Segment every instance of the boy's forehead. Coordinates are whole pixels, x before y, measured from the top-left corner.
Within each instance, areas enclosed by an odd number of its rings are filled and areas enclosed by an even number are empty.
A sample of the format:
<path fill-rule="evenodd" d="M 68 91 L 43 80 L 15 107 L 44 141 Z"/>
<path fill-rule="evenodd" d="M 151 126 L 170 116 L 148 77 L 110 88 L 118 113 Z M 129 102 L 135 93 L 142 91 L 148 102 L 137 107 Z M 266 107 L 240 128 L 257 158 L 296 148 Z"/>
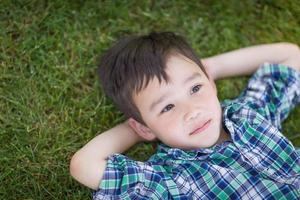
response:
<path fill-rule="evenodd" d="M 181 66 L 186 69 L 189 66 L 193 66 L 194 68 L 195 69 L 205 76 L 206 76 L 206 72 L 204 72 L 202 68 L 194 61 L 187 57 L 182 54 L 178 53 L 171 53 L 167 58 L 166 62 L 166 66 L 165 70 L 167 73 L 168 75 L 168 70 L 172 69 L 175 66 Z"/>
<path fill-rule="evenodd" d="M 194 61 L 182 54 L 177 52 L 173 52 L 169 54 L 166 60 L 166 64 L 175 60 L 185 60 L 183 61 L 188 62 L 192 64 L 196 64 Z"/>
<path fill-rule="evenodd" d="M 166 62 L 166 66 L 164 70 L 167 76 L 167 80 L 162 77 L 153 76 L 147 83 L 145 79 L 140 90 L 133 93 L 137 96 L 141 93 L 146 90 L 150 90 L 156 88 L 166 87 L 171 83 L 173 83 L 181 79 L 183 84 L 197 77 L 201 77 L 205 75 L 200 66 L 199 66 L 194 62 L 190 59 L 181 54 L 178 53 L 174 54 L 176 53 L 169 55 Z M 173 70 L 175 67 L 183 69 L 181 71 L 175 70 Z"/>
<path fill-rule="evenodd" d="M 176 86 L 184 85 L 193 80 L 197 78 L 203 78 L 205 75 L 199 66 L 191 60 L 186 57 L 182 55 L 177 54 L 169 57 L 166 63 L 165 73 L 167 74 L 168 80 L 160 79 L 160 81 L 158 77 L 154 77 L 146 84 L 144 84 L 140 91 L 134 94 L 134 100 L 139 108 L 139 104 L 144 104 L 150 104 L 146 106 L 152 108 L 158 103 L 155 102 L 160 102 L 171 93 L 178 92 Z"/>
<path fill-rule="evenodd" d="M 167 76 L 165 80 L 162 75 L 155 75 L 148 80 L 147 79 L 147 75 L 144 76 L 142 82 L 141 87 L 138 89 L 134 89 L 136 90 L 132 93 L 136 93 L 136 95 L 142 91 L 148 86 L 150 82 L 158 82 L 160 86 L 160 84 L 168 84 L 172 79 L 173 74 L 169 72 L 174 66 L 181 66 L 183 69 L 186 68 L 186 64 L 194 66 L 198 71 L 202 71 L 200 73 L 205 75 L 200 66 L 195 63 L 194 61 L 183 55 L 177 52 L 171 52 L 166 58 L 165 66 L 163 70 L 166 74 Z M 177 78 L 178 76 L 182 76 L 183 79 L 185 75 L 183 74 L 177 74 Z"/>

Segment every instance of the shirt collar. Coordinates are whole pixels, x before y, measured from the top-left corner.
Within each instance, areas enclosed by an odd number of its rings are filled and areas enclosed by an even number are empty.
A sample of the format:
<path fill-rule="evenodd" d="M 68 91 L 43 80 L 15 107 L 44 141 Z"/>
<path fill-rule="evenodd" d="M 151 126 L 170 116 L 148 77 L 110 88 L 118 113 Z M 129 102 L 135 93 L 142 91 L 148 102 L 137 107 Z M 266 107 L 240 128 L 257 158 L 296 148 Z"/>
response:
<path fill-rule="evenodd" d="M 219 148 L 220 149 L 230 141 L 225 141 L 220 145 L 216 145 L 212 147 L 208 148 L 202 148 L 191 150 L 185 150 L 177 148 L 173 148 L 166 145 L 162 143 L 159 144 L 157 149 L 157 153 L 161 156 L 166 156 L 169 158 L 177 160 L 204 160 L 206 159 L 214 153 L 218 152 Z"/>

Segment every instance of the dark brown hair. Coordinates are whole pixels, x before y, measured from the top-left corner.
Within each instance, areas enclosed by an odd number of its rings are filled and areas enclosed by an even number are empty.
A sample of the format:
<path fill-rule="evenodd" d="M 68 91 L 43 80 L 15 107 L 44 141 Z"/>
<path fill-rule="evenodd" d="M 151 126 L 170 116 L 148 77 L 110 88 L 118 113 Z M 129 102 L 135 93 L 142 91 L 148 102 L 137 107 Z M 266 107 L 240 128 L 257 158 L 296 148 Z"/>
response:
<path fill-rule="evenodd" d="M 127 118 L 131 117 L 145 125 L 141 115 L 133 100 L 133 94 L 137 94 L 148 85 L 149 81 L 156 77 L 160 82 L 163 80 L 168 82 L 168 77 L 165 71 L 167 58 L 171 55 L 178 53 L 194 61 L 201 69 L 207 75 L 201 62 L 195 52 L 182 36 L 177 35 L 171 32 L 163 32 L 159 33 L 153 32 L 148 35 L 140 36 L 131 36 L 121 39 L 104 54 L 102 55 L 99 66 L 100 83 L 107 96 L 110 97 Z"/>

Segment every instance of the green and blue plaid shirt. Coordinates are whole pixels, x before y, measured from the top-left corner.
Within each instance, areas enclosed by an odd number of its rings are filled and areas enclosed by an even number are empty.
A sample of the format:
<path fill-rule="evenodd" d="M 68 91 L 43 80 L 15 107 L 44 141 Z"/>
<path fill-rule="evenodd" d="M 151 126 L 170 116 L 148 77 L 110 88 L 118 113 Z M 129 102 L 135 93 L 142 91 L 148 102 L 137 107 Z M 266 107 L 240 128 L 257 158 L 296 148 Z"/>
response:
<path fill-rule="evenodd" d="M 297 152 L 291 143 L 281 132 L 281 123 L 300 100 L 300 73 L 293 69 L 275 64 L 264 64 L 251 78 L 244 92 L 237 98 L 233 100 L 227 100 L 222 103 L 223 113 L 223 126 L 232 137 L 232 141 L 227 141 L 209 148 L 204 148 L 188 151 L 169 147 L 163 144 L 159 146 L 157 152 L 146 162 L 135 161 L 123 155 L 117 154 L 109 156 L 106 169 L 98 190 L 93 193 L 93 199 L 256 199 L 286 199 L 291 200 L 300 198 L 300 152 Z"/>

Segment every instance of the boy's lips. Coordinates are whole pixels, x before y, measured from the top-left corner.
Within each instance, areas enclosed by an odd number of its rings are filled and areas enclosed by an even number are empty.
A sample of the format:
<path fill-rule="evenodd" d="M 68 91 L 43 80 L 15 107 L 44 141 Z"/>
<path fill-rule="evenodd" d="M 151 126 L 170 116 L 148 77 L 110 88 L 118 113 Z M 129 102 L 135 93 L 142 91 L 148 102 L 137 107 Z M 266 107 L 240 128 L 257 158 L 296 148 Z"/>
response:
<path fill-rule="evenodd" d="M 210 125 L 211 119 L 207 121 L 200 125 L 200 126 L 190 133 L 190 135 L 194 135 L 202 132 Z"/>

